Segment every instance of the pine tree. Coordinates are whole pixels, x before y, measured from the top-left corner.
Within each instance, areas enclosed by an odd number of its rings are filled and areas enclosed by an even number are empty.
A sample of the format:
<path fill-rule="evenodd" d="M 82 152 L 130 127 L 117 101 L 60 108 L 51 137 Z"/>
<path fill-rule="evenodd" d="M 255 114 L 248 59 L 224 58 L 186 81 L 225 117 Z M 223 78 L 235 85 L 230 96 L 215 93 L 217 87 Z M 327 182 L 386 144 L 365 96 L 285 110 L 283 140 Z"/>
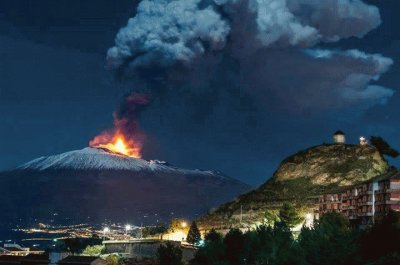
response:
<path fill-rule="evenodd" d="M 190 227 L 187 237 L 187 242 L 194 245 L 195 244 L 199 243 L 201 239 L 201 235 L 196 223 L 193 221 Z"/>
<path fill-rule="evenodd" d="M 292 228 L 299 224 L 303 221 L 303 219 L 297 212 L 293 205 L 289 203 L 284 203 L 282 207 L 279 212 L 279 216 L 280 220 L 286 224 L 289 228 Z"/>
<path fill-rule="evenodd" d="M 160 245 L 160 246 L 157 250 L 157 256 L 158 264 L 161 265 L 183 265 L 182 258 L 182 251 L 180 247 L 176 245 L 169 242 L 164 245 Z"/>
<path fill-rule="evenodd" d="M 371 144 L 377 148 L 379 152 L 383 155 L 386 155 L 394 158 L 398 157 L 400 153 L 396 150 L 391 147 L 382 137 L 376 136 L 372 136 L 370 140 Z"/>

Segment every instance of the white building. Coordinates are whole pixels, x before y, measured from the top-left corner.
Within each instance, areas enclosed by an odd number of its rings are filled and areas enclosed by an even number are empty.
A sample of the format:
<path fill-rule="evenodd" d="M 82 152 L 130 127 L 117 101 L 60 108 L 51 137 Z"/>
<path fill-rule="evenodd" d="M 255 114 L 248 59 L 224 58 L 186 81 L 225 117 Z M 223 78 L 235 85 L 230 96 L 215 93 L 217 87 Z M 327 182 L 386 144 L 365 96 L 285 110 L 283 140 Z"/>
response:
<path fill-rule="evenodd" d="M 340 131 L 335 132 L 333 135 L 333 140 L 335 144 L 345 144 L 346 140 L 345 133 L 339 130 Z"/>

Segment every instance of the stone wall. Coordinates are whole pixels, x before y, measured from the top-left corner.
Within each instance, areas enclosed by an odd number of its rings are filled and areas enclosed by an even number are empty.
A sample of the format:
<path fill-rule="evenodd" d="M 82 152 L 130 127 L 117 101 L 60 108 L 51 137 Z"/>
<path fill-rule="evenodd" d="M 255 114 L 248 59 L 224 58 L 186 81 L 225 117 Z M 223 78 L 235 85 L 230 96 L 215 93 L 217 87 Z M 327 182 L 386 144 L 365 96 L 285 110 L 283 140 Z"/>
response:
<path fill-rule="evenodd" d="M 141 240 L 117 241 L 104 241 L 103 243 L 105 246 L 105 253 L 109 254 L 116 253 L 126 257 L 138 259 L 148 258 L 155 259 L 157 256 L 157 250 L 162 244 L 166 244 L 168 242 L 182 249 L 183 261 L 187 262 L 193 258 L 196 251 L 196 249 L 192 247 L 188 246 L 184 246 L 178 241 L 174 241 L 151 239 L 143 239 Z"/>

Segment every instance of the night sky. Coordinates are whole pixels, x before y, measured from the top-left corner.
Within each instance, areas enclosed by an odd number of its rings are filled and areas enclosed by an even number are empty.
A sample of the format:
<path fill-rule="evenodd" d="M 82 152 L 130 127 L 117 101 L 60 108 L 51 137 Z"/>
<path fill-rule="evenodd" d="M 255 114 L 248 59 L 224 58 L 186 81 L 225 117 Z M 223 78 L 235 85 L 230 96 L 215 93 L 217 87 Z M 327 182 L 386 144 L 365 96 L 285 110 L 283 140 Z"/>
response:
<path fill-rule="evenodd" d="M 283 13 L 283 21 L 274 21 L 273 30 L 261 29 L 270 26 L 268 18 L 255 19 L 256 13 L 249 13 L 246 7 L 220 0 L 212 12 L 198 14 L 197 5 L 185 7 L 199 17 L 195 24 L 180 21 L 178 31 L 191 44 L 187 47 L 158 45 L 156 52 L 139 38 L 148 38 L 149 34 L 141 35 L 137 29 L 158 30 L 151 23 L 167 23 L 174 14 L 162 14 L 166 17 L 148 17 L 144 7 L 139 20 L 125 29 L 135 34 L 120 34 L 116 44 L 115 38 L 120 29 L 126 26 L 128 19 L 137 16 L 138 1 L 128 0 L 5 0 L 0 2 L 0 170 L 7 170 L 40 156 L 50 155 L 86 147 L 91 139 L 103 130 L 113 126 L 112 114 L 131 91 L 149 91 L 154 97 L 153 102 L 140 115 L 140 126 L 146 137 L 143 153 L 144 159 L 160 159 L 181 167 L 218 170 L 252 185 L 259 185 L 271 176 L 281 160 L 303 148 L 331 141 L 331 134 L 339 129 L 347 133 L 348 142 L 356 144 L 360 136 L 380 135 L 394 147 L 400 150 L 400 97 L 399 93 L 400 59 L 399 0 L 346 1 L 362 19 L 345 21 L 341 16 L 327 15 L 322 12 L 312 21 L 308 16 L 312 9 L 296 3 L 318 3 L 313 0 L 288 0 L 292 14 Z M 311 28 L 297 25 L 291 15 L 303 24 L 319 25 L 320 32 L 313 32 Z M 138 42 L 126 56 L 125 43 L 132 43 L 132 37 Z M 206 8 L 210 1 L 203 1 L 200 8 Z M 378 6 L 379 13 L 372 7 L 363 3 Z M 314 4 L 323 10 L 325 4 Z M 188 0 L 184 5 L 200 1 Z M 399 158 L 392 163 L 400 166 Z M 176 36 L 167 41 L 173 43 Z"/>

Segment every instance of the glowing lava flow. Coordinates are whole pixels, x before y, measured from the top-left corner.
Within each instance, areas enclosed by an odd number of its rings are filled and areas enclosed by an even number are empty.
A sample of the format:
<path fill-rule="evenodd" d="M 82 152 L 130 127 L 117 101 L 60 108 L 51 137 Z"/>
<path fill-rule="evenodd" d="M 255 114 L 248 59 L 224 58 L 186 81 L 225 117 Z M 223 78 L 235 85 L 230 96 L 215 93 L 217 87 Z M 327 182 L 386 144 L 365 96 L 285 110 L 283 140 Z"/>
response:
<path fill-rule="evenodd" d="M 117 131 L 114 135 L 110 135 L 110 134 L 106 132 L 99 135 L 94 138 L 89 144 L 92 147 L 97 148 L 101 148 L 106 149 L 112 152 L 136 158 L 141 158 L 141 144 L 136 142 L 132 140 L 127 139 L 121 132 Z"/>

